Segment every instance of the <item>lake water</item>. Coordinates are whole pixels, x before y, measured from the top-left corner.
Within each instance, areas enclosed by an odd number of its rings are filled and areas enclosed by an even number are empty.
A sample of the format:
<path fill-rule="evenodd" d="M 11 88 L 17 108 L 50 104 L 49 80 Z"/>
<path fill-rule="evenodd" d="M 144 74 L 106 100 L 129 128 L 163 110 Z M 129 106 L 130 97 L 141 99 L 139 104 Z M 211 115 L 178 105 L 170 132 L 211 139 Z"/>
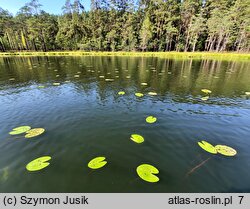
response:
<path fill-rule="evenodd" d="M 250 97 L 245 96 L 245 92 L 250 92 L 250 62 L 199 60 L 175 60 L 158 58 L 128 57 L 87 57 L 64 57 L 0 58 L 0 192 L 250 192 Z M 225 144 L 237 150 L 238 154 L 234 157 L 225 157 L 208 153 L 201 149 L 196 143 L 204 139 L 214 145 Z M 142 163 L 152 164 L 161 172 L 157 175 L 161 180 L 157 183 L 148 183 L 139 178 L 135 169 Z M 23 125 L 45 128 L 46 132 L 42 135 L 31 139 L 26 139 L 22 136 L 10 136 L 9 132 L 14 128 Z M 50 166 L 38 172 L 28 172 L 24 167 L 32 160 L 45 155 L 51 156 Z M 98 170 L 92 171 L 87 166 L 88 162 L 98 156 L 105 156 L 108 162 L 106 166 Z M 145 139 L 144 143 L 138 144 L 129 139 L 131 134 L 141 134 Z M 200 91 L 205 88 L 213 91 L 207 102 L 200 99 L 206 95 Z M 157 122 L 153 124 L 146 123 L 145 118 L 151 115 L 157 117 Z M 144 97 L 139 98 L 133 95 L 137 92 L 144 93 Z M 158 96 L 149 96 L 147 92 L 156 92 Z M 125 95 L 119 96 L 118 91 L 126 91 Z M 54 82 L 62 84 L 59 86 L 52 86 Z M 199 167 L 187 175 L 195 166 Z M 147 87 L 140 84 L 147 83 Z"/>

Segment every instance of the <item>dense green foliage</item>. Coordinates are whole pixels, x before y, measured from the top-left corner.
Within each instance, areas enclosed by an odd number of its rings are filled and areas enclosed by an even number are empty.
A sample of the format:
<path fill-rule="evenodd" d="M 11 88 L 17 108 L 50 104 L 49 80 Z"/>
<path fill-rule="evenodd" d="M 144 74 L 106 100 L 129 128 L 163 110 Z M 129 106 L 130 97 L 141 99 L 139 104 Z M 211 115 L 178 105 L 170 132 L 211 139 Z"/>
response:
<path fill-rule="evenodd" d="M 250 7 L 249 0 L 208 0 L 204 1 L 200 0 L 92 0 L 91 10 L 86 12 L 80 0 L 66 0 L 65 4 L 62 8 L 62 14 L 58 16 L 49 14 L 41 10 L 41 6 L 37 0 L 30 0 L 32 1 L 24 5 L 14 17 L 7 11 L 0 7 L 0 51 L 19 50 L 31 50 L 40 51 L 63 50 L 108 51 L 218 51 L 233 51 L 250 52 Z"/>

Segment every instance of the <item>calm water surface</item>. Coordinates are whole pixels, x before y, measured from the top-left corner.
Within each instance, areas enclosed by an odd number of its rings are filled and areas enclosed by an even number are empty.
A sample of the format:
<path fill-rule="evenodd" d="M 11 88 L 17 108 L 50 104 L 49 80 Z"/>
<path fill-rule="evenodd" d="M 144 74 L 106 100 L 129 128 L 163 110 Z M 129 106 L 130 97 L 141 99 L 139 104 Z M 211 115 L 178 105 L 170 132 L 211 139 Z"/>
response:
<path fill-rule="evenodd" d="M 0 192 L 250 192 L 250 151 L 250 98 L 244 94 L 250 91 L 250 62 L 234 62 L 203 60 L 172 60 L 157 58 L 103 57 L 33 57 L 31 58 L 0 58 Z M 213 144 L 225 144 L 236 149 L 238 153 L 236 157 L 211 156 L 196 145 L 199 140 L 206 140 Z M 10 136 L 9 131 L 21 125 L 29 125 L 33 127 L 42 127 L 46 129 L 46 133 L 38 137 L 30 139 Z M 151 164 L 158 168 L 160 181 L 154 184 L 145 182 L 137 176 L 136 167 L 144 163 Z M 31 160 L 49 154 L 52 158 L 50 166 L 38 172 L 30 173 L 24 168 Z M 108 164 L 100 170 L 92 171 L 87 167 L 88 162 L 96 156 L 106 156 Z M 130 140 L 130 135 L 135 133 L 143 135 L 145 139 L 144 144 L 137 144 Z M 209 89 L 213 91 L 208 101 L 202 101 L 201 97 L 206 96 L 200 90 L 204 88 Z M 145 119 L 149 114 L 159 118 L 155 124 L 146 124 Z M 187 176 L 190 170 L 209 158 L 206 163 Z M 146 94 L 141 99 L 134 96 L 137 91 Z M 146 95 L 149 91 L 158 92 L 157 96 Z M 126 95 L 118 96 L 118 91 L 125 91 Z M 56 82 L 60 82 L 61 86 L 52 86 Z M 143 81 L 149 84 L 142 87 Z M 41 84 L 46 88 L 40 89 Z"/>

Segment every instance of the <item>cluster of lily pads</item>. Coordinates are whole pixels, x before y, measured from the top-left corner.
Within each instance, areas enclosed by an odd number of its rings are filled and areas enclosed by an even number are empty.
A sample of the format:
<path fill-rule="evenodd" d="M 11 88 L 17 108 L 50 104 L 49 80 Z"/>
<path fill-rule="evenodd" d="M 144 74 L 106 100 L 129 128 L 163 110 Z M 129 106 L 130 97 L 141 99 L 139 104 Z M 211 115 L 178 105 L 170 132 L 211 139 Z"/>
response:
<path fill-rule="evenodd" d="M 143 164 L 139 166 L 138 166 L 136 170 L 139 177 L 145 181 L 152 183 L 158 182 L 159 180 L 159 178 L 155 175 L 158 174 L 159 174 L 159 170 L 155 167 L 151 165 L 147 164 Z M 134 142 L 139 144 L 144 142 L 144 137 L 138 134 L 132 134 L 130 138 Z M 157 118 L 153 116 L 149 116 L 146 118 L 146 122 L 151 124 L 156 122 L 157 120 Z"/>
<path fill-rule="evenodd" d="M 201 100 L 206 101 L 210 98 L 209 95 L 213 92 L 210 90 L 206 89 L 202 89 L 201 91 L 206 94 L 208 95 L 203 97 L 202 96 Z M 134 94 L 136 95 L 134 96 L 138 97 L 142 97 L 145 95 L 142 93 L 138 92 Z M 148 95 L 152 96 L 156 96 L 159 95 L 155 92 L 148 92 Z M 126 94 L 126 93 L 125 91 L 121 91 L 117 93 L 119 94 L 118 95 L 122 96 Z M 141 85 L 147 85 L 147 83 L 141 83 Z"/>
<path fill-rule="evenodd" d="M 138 92 L 134 94 L 136 95 L 134 96 L 138 97 L 142 97 L 145 95 L 142 93 Z M 155 92 L 148 92 L 148 95 L 152 96 L 156 96 L 159 95 Z M 118 96 L 119 94 L 121 96 L 126 94 L 126 92 L 122 91 L 118 92 Z"/>
<path fill-rule="evenodd" d="M 29 126 L 22 126 L 15 128 L 10 132 L 8 133 L 11 135 L 16 135 L 25 134 L 24 137 L 27 138 L 32 138 L 40 135 L 45 132 L 45 129 L 41 128 L 32 128 Z"/>
<path fill-rule="evenodd" d="M 155 182 L 160 181 L 158 177 L 154 175 L 159 173 L 158 169 L 151 165 L 147 164 L 143 164 L 139 166 L 138 166 L 136 170 L 139 177 L 148 182 Z M 41 128 L 33 128 L 33 129 L 29 126 L 22 126 L 15 128 L 8 134 L 12 135 L 16 135 L 25 134 L 24 138 L 30 138 L 38 136 L 45 132 L 45 129 Z M 52 159 L 50 156 L 43 156 L 33 160 L 26 165 L 26 169 L 31 172 L 42 170 L 50 165 L 49 161 Z M 104 167 L 107 163 L 106 158 L 102 156 L 93 159 L 88 163 L 88 167 L 91 169 L 98 169 Z M 136 134 L 132 134 L 130 139 L 137 143 L 141 143 L 144 142 L 144 138 L 140 135 Z M 155 123 L 157 120 L 157 118 L 153 116 L 149 116 L 145 119 L 147 123 Z"/>
<path fill-rule="evenodd" d="M 203 101 L 207 101 L 210 97 L 209 95 L 213 92 L 212 91 L 207 89 L 202 89 L 201 91 L 207 95 L 208 96 L 204 96 L 200 99 Z"/>
<path fill-rule="evenodd" d="M 224 145 L 218 145 L 214 146 L 206 141 L 201 141 L 197 144 L 204 150 L 212 154 L 220 154 L 226 156 L 234 156 L 238 153 L 236 150 L 228 146 Z M 159 170 L 155 167 L 151 165 L 147 164 L 142 164 L 137 167 L 136 171 L 139 177 L 145 181 L 152 183 L 158 182 L 159 178 L 155 175 L 159 174 Z M 46 129 L 40 128 L 32 128 L 29 126 L 21 126 L 13 129 L 9 134 L 12 135 L 16 135 L 25 134 L 24 137 L 26 138 L 30 138 L 38 136 L 44 133 Z M 42 156 L 30 162 L 26 165 L 26 169 L 31 172 L 41 170 L 45 168 L 51 164 L 49 162 L 52 158 L 49 156 Z M 103 167 L 107 164 L 106 157 L 100 156 L 93 159 L 87 164 L 90 169 L 99 169 Z M 134 142 L 140 144 L 144 142 L 144 136 L 137 134 L 131 134 L 130 139 Z M 157 118 L 153 116 L 149 116 L 145 119 L 147 123 L 152 124 L 156 122 Z M 200 90 L 206 94 L 210 94 L 213 92 L 207 89 Z M 145 95 L 141 93 L 135 93 L 135 96 L 139 97 L 143 97 Z M 117 95 L 125 95 L 125 91 L 120 91 Z M 149 92 L 148 94 L 154 96 L 158 94 L 154 92 Z M 202 100 L 206 101 L 209 97 L 208 95 L 206 100 L 204 97 Z M 143 85 L 147 85 L 144 82 Z"/>
<path fill-rule="evenodd" d="M 207 95 L 205 96 L 204 96 L 200 99 L 203 101 L 207 101 L 210 97 L 210 93 L 211 95 L 212 91 L 208 89 L 202 89 L 201 91 Z M 247 96 L 250 96 L 250 92 L 245 92 L 246 97 Z"/>
<path fill-rule="evenodd" d="M 203 141 L 198 142 L 198 145 L 203 149 L 208 152 L 212 154 L 218 154 L 218 153 L 225 156 L 235 156 L 237 153 L 238 152 L 234 149 L 228 146 L 224 145 L 218 145 L 214 146 L 206 141 L 203 140 Z"/>
<path fill-rule="evenodd" d="M 139 177 L 145 181 L 149 182 L 154 183 L 159 181 L 159 178 L 155 175 L 158 174 L 159 174 L 159 170 L 155 167 L 151 165 L 147 164 L 143 164 L 139 166 L 138 166 L 136 170 Z M 144 142 L 144 137 L 138 134 L 132 134 L 130 138 L 134 142 L 139 144 Z M 157 118 L 153 116 L 149 116 L 146 118 L 146 122 L 150 124 L 155 123 L 157 120 Z M 141 93 L 135 93 L 135 96 L 139 97 L 143 97 L 145 95 Z M 155 92 L 149 92 L 148 94 L 152 96 L 156 96 L 158 94 Z M 118 95 L 125 95 L 125 93 L 124 91 L 120 91 L 119 93 L 118 91 Z M 142 85 L 147 85 L 147 83 L 142 83 Z"/>

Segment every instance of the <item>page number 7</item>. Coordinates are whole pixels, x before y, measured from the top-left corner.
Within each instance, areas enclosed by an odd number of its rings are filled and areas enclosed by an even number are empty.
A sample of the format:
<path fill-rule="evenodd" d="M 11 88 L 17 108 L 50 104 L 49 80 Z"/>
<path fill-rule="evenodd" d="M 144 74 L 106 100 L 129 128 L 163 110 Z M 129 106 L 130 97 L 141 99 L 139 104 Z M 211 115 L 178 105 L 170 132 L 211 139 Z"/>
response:
<path fill-rule="evenodd" d="M 244 196 L 238 196 L 240 199 L 239 204 L 242 204 L 242 199 L 243 201 Z"/>

